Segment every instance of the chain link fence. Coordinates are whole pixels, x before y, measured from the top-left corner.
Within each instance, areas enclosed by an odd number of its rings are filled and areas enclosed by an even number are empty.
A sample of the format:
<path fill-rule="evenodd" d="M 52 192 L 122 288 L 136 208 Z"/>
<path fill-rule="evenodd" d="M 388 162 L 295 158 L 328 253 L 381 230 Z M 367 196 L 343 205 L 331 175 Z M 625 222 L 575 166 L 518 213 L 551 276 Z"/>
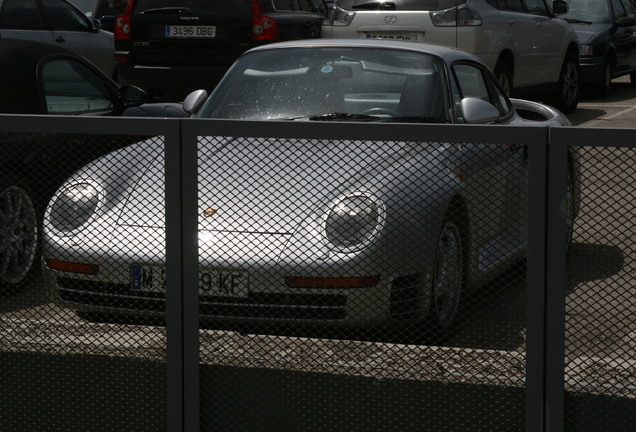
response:
<path fill-rule="evenodd" d="M 0 300 L 0 430 L 128 431 L 345 430 L 541 431 L 555 423 L 565 430 L 587 430 L 593 417 L 627 432 L 634 423 L 634 343 L 631 258 L 633 238 L 633 148 L 594 148 L 572 140 L 567 129 L 557 130 L 558 155 L 549 145 L 546 128 L 317 124 L 134 119 L 50 119 L 2 117 L 0 203 L 2 296 Z M 565 281 L 559 290 L 545 289 L 561 277 Z M 590 416 L 593 404 L 607 416 Z"/>

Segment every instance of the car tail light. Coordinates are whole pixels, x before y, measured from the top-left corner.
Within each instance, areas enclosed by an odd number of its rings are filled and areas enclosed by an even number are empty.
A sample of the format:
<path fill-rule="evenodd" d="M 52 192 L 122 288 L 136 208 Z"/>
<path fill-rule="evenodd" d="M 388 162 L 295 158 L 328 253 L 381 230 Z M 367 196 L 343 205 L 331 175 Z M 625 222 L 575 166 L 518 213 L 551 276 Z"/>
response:
<path fill-rule="evenodd" d="M 262 41 L 279 41 L 278 23 L 274 18 L 264 15 L 260 0 L 252 0 L 252 39 Z"/>
<path fill-rule="evenodd" d="M 474 26 L 479 26 L 482 24 L 482 20 L 479 14 L 473 9 L 466 5 L 462 5 L 456 7 L 440 11 L 434 11 L 430 12 L 431 19 L 434 25 L 438 27 L 451 27 Z"/>
<path fill-rule="evenodd" d="M 114 36 L 115 40 L 131 40 L 131 22 L 132 12 L 135 0 L 129 0 L 125 10 L 123 14 L 116 17 L 114 29 Z"/>

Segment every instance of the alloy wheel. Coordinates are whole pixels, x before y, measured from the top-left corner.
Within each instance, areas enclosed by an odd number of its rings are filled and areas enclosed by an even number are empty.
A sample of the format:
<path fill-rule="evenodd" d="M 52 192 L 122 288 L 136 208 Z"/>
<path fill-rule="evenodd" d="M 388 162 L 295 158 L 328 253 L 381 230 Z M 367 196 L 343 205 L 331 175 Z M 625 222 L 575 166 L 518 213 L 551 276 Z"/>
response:
<path fill-rule="evenodd" d="M 457 225 L 451 221 L 447 221 L 444 225 L 438 243 L 435 264 L 435 273 L 433 282 L 432 305 L 432 316 L 434 320 L 434 324 L 443 330 L 451 326 L 456 314 L 459 302 L 460 294 L 463 283 L 463 261 L 460 231 Z"/>
<path fill-rule="evenodd" d="M 28 275 L 34 264 L 36 254 L 38 237 L 38 222 L 35 209 L 29 196 L 25 190 L 16 186 L 11 186 L 0 192 L 0 282 L 14 285 L 23 281 Z"/>

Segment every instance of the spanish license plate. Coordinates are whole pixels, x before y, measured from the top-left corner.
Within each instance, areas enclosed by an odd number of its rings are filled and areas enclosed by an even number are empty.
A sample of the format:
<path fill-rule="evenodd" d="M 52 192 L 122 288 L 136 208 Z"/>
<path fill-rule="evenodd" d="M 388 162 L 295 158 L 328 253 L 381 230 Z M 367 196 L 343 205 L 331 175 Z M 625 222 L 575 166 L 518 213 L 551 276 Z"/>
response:
<path fill-rule="evenodd" d="M 215 38 L 216 34 L 216 26 L 206 26 L 184 25 L 166 25 L 165 28 L 165 37 L 170 38 Z"/>
<path fill-rule="evenodd" d="M 202 269 L 199 272 L 199 294 L 209 296 L 230 297 L 243 298 L 248 296 L 248 273 L 240 271 L 221 271 Z M 136 264 L 131 266 L 131 287 L 132 291 L 159 292 L 165 293 L 166 289 L 166 275 L 165 268 L 161 266 L 144 266 Z"/>
<path fill-rule="evenodd" d="M 413 41 L 417 41 L 423 39 L 423 33 L 389 33 L 379 32 L 377 33 L 364 33 L 364 37 L 368 39 L 385 39 L 392 40 Z"/>

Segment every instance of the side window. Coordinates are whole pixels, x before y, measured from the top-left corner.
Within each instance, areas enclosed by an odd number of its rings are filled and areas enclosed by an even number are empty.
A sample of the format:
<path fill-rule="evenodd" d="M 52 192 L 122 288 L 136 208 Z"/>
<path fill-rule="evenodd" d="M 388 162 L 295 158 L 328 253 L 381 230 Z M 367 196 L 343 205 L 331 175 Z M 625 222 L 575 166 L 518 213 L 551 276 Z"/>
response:
<path fill-rule="evenodd" d="M 9 29 L 36 30 L 41 30 L 45 29 L 45 23 L 35 0 L 5 0 L 0 11 L 0 28 Z"/>
<path fill-rule="evenodd" d="M 464 64 L 454 65 L 453 69 L 457 80 L 461 98 L 470 97 L 481 99 L 490 103 L 490 98 L 487 86 L 482 73 L 481 70 L 473 66 Z"/>
<path fill-rule="evenodd" d="M 457 82 L 452 87 L 454 101 L 456 108 L 456 112 L 459 112 L 459 106 L 462 99 L 468 97 L 478 98 L 494 105 L 497 109 L 502 117 L 510 113 L 513 109 L 508 99 L 499 89 L 493 78 L 489 75 L 485 75 L 481 68 L 466 64 L 459 64 L 452 67 Z"/>
<path fill-rule="evenodd" d="M 273 0 L 274 9 L 277 11 L 292 11 L 311 12 L 322 11 L 324 7 L 319 5 L 313 0 Z"/>
<path fill-rule="evenodd" d="M 543 0 L 524 0 L 527 7 L 527 12 L 531 14 L 541 15 L 545 15 L 545 16 L 549 15 L 548 10 Z"/>
<path fill-rule="evenodd" d="M 620 0 L 613 0 L 613 5 L 615 13 L 617 19 L 622 18 L 627 16 L 626 8 L 623 6 L 623 2 Z"/>
<path fill-rule="evenodd" d="M 45 12 L 50 23 L 54 30 L 77 31 L 89 31 L 91 27 L 90 23 L 84 15 L 69 4 L 63 1 L 57 0 L 41 0 L 45 10 Z"/>
<path fill-rule="evenodd" d="M 81 63 L 73 59 L 63 58 L 57 58 L 44 63 L 40 70 L 39 77 L 47 111 L 51 114 L 78 114 L 109 110 L 113 108 L 113 104 L 107 84 L 93 71 Z"/>
<path fill-rule="evenodd" d="M 294 1 L 292 0 L 273 0 L 274 7 L 276 11 L 291 11 L 295 10 L 294 5 Z"/>
<path fill-rule="evenodd" d="M 522 0 L 501 0 L 504 1 L 506 5 L 505 9 L 510 11 L 517 12 L 525 12 L 525 9 Z"/>

